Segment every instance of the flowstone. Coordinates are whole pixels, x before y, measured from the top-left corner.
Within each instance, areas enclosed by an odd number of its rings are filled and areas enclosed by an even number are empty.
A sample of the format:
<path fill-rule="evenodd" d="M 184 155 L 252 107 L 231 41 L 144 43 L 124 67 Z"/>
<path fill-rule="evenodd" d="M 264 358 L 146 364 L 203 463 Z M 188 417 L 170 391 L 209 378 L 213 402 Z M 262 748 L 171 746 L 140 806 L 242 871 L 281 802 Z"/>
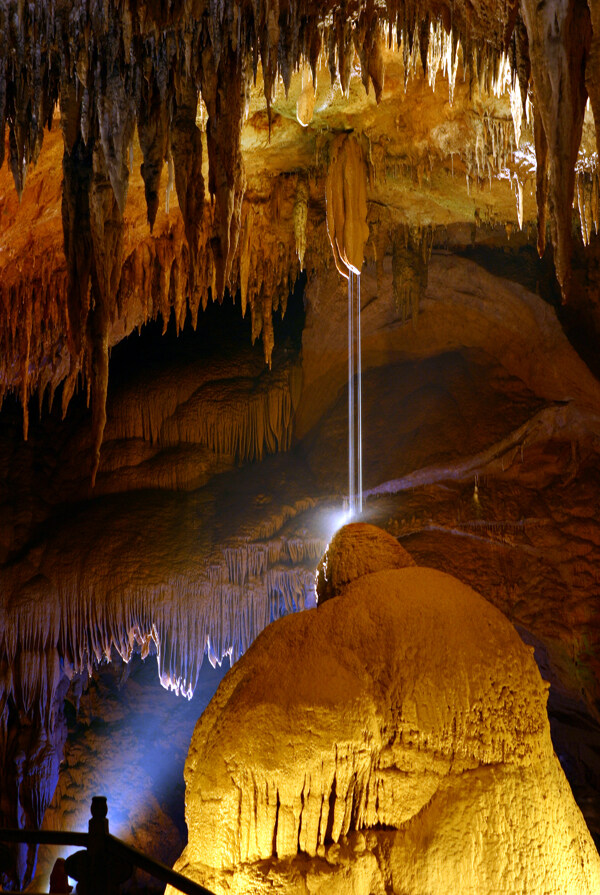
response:
<path fill-rule="evenodd" d="M 380 893 L 462 893 L 524 895 L 598 892 L 600 885 L 600 860 L 552 748 L 546 708 L 547 692 L 529 647 L 524 645 L 507 619 L 474 591 L 446 573 L 413 566 L 372 571 L 358 561 L 356 577 L 340 587 L 339 595 L 311 610 L 280 619 L 266 629 L 226 677 L 195 728 L 186 765 L 186 817 L 190 838 L 176 868 L 217 892 Z M 358 554 L 365 526 L 348 526 L 343 536 L 354 540 Z"/>

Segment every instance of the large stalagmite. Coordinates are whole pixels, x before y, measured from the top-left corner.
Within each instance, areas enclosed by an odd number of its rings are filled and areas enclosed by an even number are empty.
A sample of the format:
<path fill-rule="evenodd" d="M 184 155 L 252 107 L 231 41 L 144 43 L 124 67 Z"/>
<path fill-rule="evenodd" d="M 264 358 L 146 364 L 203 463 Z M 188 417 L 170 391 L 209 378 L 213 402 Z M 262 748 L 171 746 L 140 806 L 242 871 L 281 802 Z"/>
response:
<path fill-rule="evenodd" d="M 450 576 L 427 568 L 405 567 L 368 572 L 367 561 L 336 597 L 316 609 L 283 619 L 268 627 L 224 680 L 196 727 L 186 765 L 188 844 L 176 867 L 220 893 L 278 892 L 435 893 L 461 892 L 470 895 L 566 895 L 599 891 L 600 861 L 552 748 L 546 709 L 547 691 L 529 649 L 519 639 L 509 622 L 479 595 Z M 366 525 L 356 528 L 356 551 L 364 548 Z M 389 550 L 384 533 L 380 558 Z"/>

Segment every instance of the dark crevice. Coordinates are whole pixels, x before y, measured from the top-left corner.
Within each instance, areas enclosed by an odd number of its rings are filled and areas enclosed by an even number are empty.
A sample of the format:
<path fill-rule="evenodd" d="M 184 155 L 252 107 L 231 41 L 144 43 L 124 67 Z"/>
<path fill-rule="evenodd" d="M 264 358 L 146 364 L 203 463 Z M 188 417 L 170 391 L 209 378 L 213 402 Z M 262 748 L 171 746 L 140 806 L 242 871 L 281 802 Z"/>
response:
<path fill-rule="evenodd" d="M 334 818 L 336 799 L 336 777 L 334 776 L 329 797 L 329 807 L 326 831 L 324 841 L 325 845 L 333 843 L 333 832 Z"/>
<path fill-rule="evenodd" d="M 277 800 L 275 821 L 273 834 L 272 849 L 272 855 L 277 857 L 277 837 L 278 829 L 279 813 L 281 805 L 279 794 L 277 790 Z"/>

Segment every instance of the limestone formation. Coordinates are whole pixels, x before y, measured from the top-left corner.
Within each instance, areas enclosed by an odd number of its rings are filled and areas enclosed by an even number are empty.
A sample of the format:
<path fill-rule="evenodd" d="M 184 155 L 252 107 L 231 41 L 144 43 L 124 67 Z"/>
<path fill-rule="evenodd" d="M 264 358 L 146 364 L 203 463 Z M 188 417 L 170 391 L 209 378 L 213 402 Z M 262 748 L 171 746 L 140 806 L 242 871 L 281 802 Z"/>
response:
<path fill-rule="evenodd" d="M 362 168 L 368 165 L 374 181 L 405 170 L 424 192 L 414 211 L 392 201 L 397 226 L 413 228 L 493 216 L 508 224 L 505 211 L 472 192 L 495 180 L 514 189 L 519 228 L 530 220 L 530 189 L 536 180 L 539 250 L 543 253 L 549 221 L 558 277 L 566 299 L 571 292 L 571 223 L 576 167 L 589 164 L 593 148 L 582 132 L 587 94 L 598 107 L 596 9 L 580 0 L 537 7 L 496 0 L 418 5 L 389 0 L 384 5 L 295 2 L 280 13 L 261 1 L 252 11 L 229 0 L 217 9 L 211 5 L 93 3 L 85 8 L 68 0 L 51 11 L 43 0 L 27 5 L 7 0 L 0 10 L 0 168 L 5 154 L 19 199 L 25 198 L 46 131 L 59 117 L 64 146 L 62 200 L 63 237 L 53 234 L 52 252 L 41 251 L 23 269 L 3 271 L 0 287 L 1 396 L 13 391 L 21 397 L 27 438 L 29 397 L 62 384 L 65 410 L 81 377 L 90 391 L 95 434 L 91 453 L 92 479 L 97 469 L 104 425 L 109 351 L 112 339 L 158 313 L 196 316 L 201 303 L 240 287 L 249 301 L 256 336 L 263 332 L 267 363 L 272 350 L 270 278 L 277 287 L 298 275 L 284 244 L 295 235 L 301 269 L 305 252 L 295 230 L 305 200 L 261 258 L 252 258 L 262 240 L 250 237 L 245 201 L 248 157 L 264 146 L 265 126 L 278 154 L 282 121 L 297 120 L 309 132 L 299 159 L 300 137 L 294 131 L 295 148 L 283 166 L 286 177 L 304 168 L 324 178 L 323 162 L 329 158 L 327 224 L 337 266 L 358 271 L 369 237 L 377 245 L 377 227 L 367 219 L 367 208 L 380 205 L 379 189 L 365 186 Z M 441 75 L 447 80 L 448 111 L 439 102 L 432 127 L 428 98 L 411 99 L 411 134 L 401 141 L 404 96 L 413 84 L 426 84 L 432 96 Z M 139 141 L 146 218 L 152 235 L 140 225 L 134 240 L 122 217 L 134 206 L 130 198 Z M 168 165 L 165 205 L 168 219 L 172 184 L 176 184 L 184 231 L 162 226 L 156 233 L 163 163 Z M 145 273 L 163 294 L 153 307 L 138 308 L 132 298 L 131 266 L 139 273 L 141 252 Z M 414 306 L 427 274 L 420 268 L 416 283 L 397 283 L 397 301 Z M 451 184 L 452 201 L 437 208 L 440 174 L 454 173 L 455 163 L 464 185 Z M 587 244 L 594 205 L 577 186 L 583 242 Z M 383 128 L 374 127 L 373 102 L 384 105 L 394 95 L 394 106 L 382 112 Z M 205 138 L 211 208 L 205 207 L 202 142 Z M 352 81 L 360 74 L 360 101 Z M 322 259 L 317 238 L 310 249 Z M 248 268 L 256 273 L 248 290 Z M 397 268 L 402 261 L 394 238 Z M 538 159 L 533 169 L 526 154 Z"/>
<path fill-rule="evenodd" d="M 367 179 L 366 162 L 360 142 L 351 135 L 339 135 L 332 145 L 326 184 L 327 230 L 336 266 L 339 272 L 347 279 L 351 272 L 360 275 L 364 259 L 364 248 L 369 236 L 369 229 L 367 223 Z"/>
<path fill-rule="evenodd" d="M 336 533 L 327 548 L 317 567 L 316 586 L 317 599 L 319 605 L 341 593 L 348 583 L 361 577 L 384 569 L 401 568 L 414 565 L 414 561 L 395 538 L 373 525 L 365 523 L 353 523 L 344 526 Z"/>
<path fill-rule="evenodd" d="M 186 816 L 190 840 L 176 867 L 217 892 L 289 892 L 446 892 L 554 895 L 596 891 L 600 881 L 600 860 L 553 751 L 546 712 L 547 686 L 541 679 L 531 653 L 505 618 L 479 595 L 447 574 L 419 567 L 385 569 L 384 555 L 358 561 L 349 551 L 328 555 L 338 580 L 348 580 L 339 595 L 314 610 L 280 620 L 267 628 L 224 680 L 196 726 L 186 765 Z M 371 546 L 354 538 L 357 552 Z M 360 575 L 371 565 L 380 569 Z"/>

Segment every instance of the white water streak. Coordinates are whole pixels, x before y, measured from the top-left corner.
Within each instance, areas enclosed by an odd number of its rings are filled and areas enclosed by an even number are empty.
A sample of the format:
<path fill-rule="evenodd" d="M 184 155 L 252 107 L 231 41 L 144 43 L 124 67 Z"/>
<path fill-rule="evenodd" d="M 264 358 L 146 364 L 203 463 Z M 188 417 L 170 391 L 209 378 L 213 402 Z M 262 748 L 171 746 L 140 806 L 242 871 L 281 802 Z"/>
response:
<path fill-rule="evenodd" d="M 362 379 L 361 356 L 360 288 L 360 276 L 350 271 L 348 279 L 348 462 L 349 476 L 348 507 L 351 515 L 361 514 L 363 498 L 362 487 L 362 404 L 361 383 Z"/>

